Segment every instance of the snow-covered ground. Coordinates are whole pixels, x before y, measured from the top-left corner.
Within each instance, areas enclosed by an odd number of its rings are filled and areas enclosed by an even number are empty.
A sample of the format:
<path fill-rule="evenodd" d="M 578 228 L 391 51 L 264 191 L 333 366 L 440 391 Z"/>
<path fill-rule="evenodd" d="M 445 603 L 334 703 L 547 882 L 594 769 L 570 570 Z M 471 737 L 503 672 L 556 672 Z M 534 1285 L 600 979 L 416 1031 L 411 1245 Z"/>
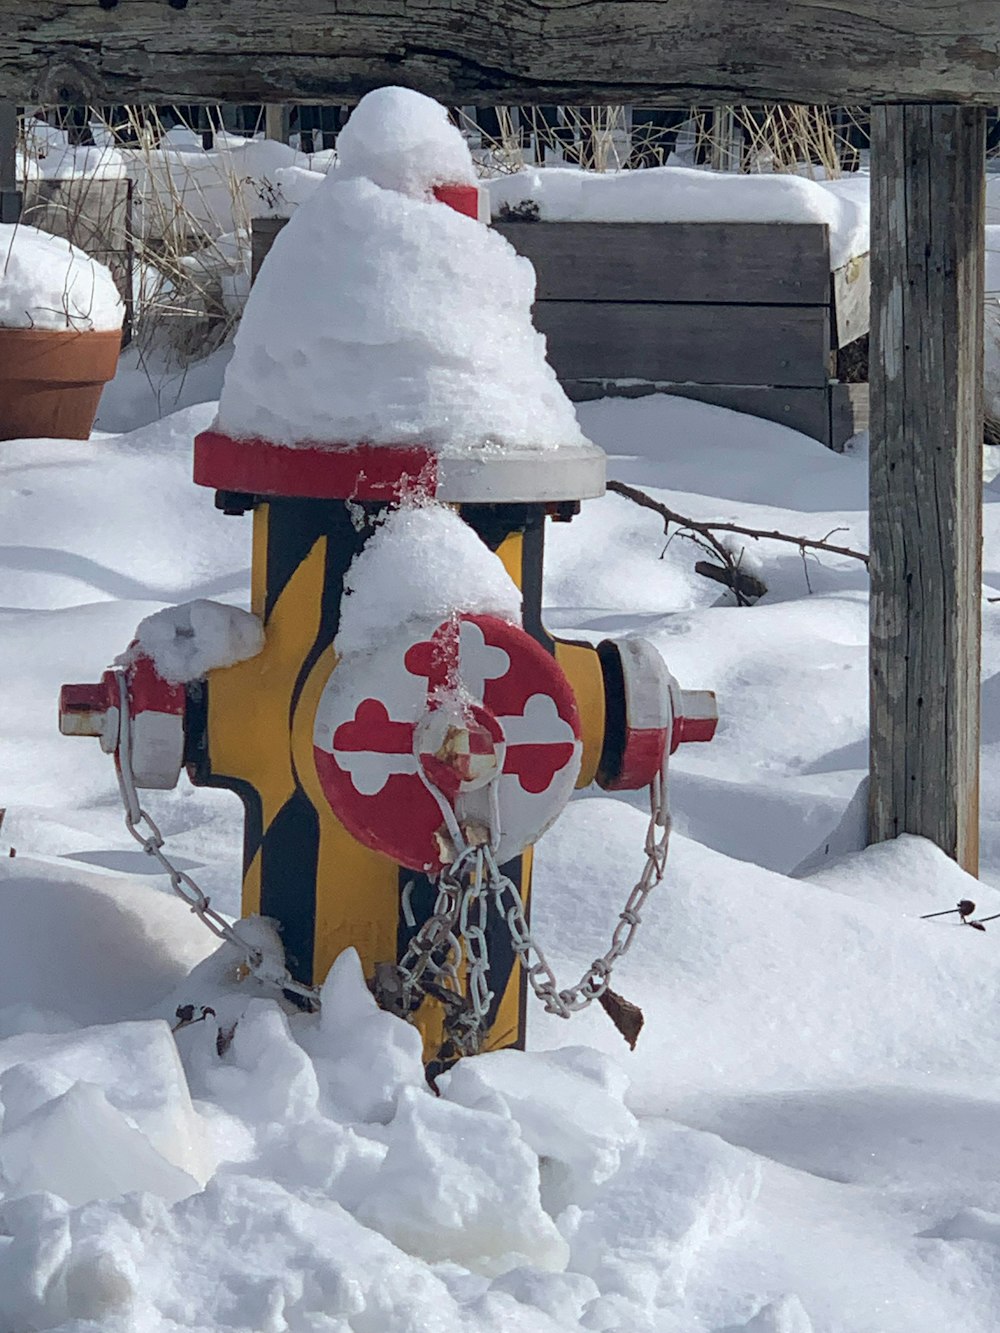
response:
<path fill-rule="evenodd" d="M 859 841 L 855 797 L 866 766 L 866 576 L 860 563 L 827 556 L 804 567 L 796 549 L 763 542 L 746 553 L 769 595 L 743 610 L 692 571 L 698 551 L 680 538 L 664 549 L 658 517 L 611 494 L 548 534 L 547 625 L 597 638 L 635 628 L 652 637 L 684 686 L 717 690 L 722 720 L 715 742 L 677 754 L 671 789 L 676 828 L 668 872 L 616 983 L 647 1015 L 633 1054 L 599 1012 L 562 1022 L 532 1009 L 528 1050 L 463 1062 L 436 1099 L 423 1085 L 414 1031 L 373 1008 L 348 954 L 330 974 L 321 1018 L 284 1015 L 271 1000 L 239 998 L 206 930 L 173 899 L 123 828 L 112 764 L 95 743 L 60 738 L 55 721 L 59 684 L 96 678 L 146 615 L 173 602 L 205 597 L 247 605 L 250 520 L 222 517 L 190 478 L 191 437 L 213 419 L 214 403 L 201 403 L 130 432 L 81 442 L 15 441 L 0 453 L 0 735 L 3 744 L 0 978 L 0 1333 L 155 1333 L 178 1330 L 328 1333 L 601 1333 L 993 1333 L 1000 1324 L 1000 1151 L 997 1147 L 1000 937 L 917 916 L 972 896 L 983 912 L 1000 911 L 1000 722 L 1000 610 L 984 600 L 984 881 L 974 883 L 931 846 L 913 838 L 835 859 Z M 864 449 L 839 457 L 787 429 L 693 402 L 661 397 L 581 406 L 582 429 L 610 453 L 610 471 L 696 517 L 736 518 L 750 525 L 866 543 Z M 575 974 L 601 948 L 642 862 L 642 802 L 585 791 L 538 846 L 534 923 L 561 976 Z M 240 806 L 233 796 L 187 786 L 148 799 L 174 851 L 229 913 L 238 911 Z M 1000 507 L 986 488 L 986 592 L 1000 593 Z M 111 389 L 116 428 L 149 416 L 133 371 Z M 180 1003 L 212 1004 L 219 1015 L 170 1035 L 166 1023 Z M 216 1041 L 239 1007 L 247 1009 L 223 1055 Z M 218 393 L 219 366 L 196 379 L 208 398 Z"/>

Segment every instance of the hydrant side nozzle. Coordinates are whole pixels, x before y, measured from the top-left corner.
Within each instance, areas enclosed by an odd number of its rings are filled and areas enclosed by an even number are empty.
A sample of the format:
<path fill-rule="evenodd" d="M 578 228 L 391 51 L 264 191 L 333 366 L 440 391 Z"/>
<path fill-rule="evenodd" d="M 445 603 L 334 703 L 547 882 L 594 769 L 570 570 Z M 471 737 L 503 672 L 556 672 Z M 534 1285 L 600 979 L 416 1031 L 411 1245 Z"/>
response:
<path fill-rule="evenodd" d="M 136 787 L 168 790 L 176 786 L 183 763 L 185 744 L 186 692 L 184 686 L 171 683 L 160 676 L 152 660 L 140 653 L 129 653 L 130 660 L 125 668 L 132 764 Z M 59 706 L 59 727 L 63 735 L 98 738 L 105 753 L 114 754 L 119 747 L 121 721 L 116 673 L 108 670 L 99 684 L 68 684 L 61 688 Z"/>
<path fill-rule="evenodd" d="M 108 714 L 113 706 L 104 681 L 96 684 L 73 683 L 62 686 L 59 699 L 59 728 L 62 735 L 103 738 L 107 728 Z"/>
<path fill-rule="evenodd" d="M 696 742 L 708 742 L 713 739 L 717 729 L 719 718 L 716 696 L 713 691 L 701 690 L 686 690 L 676 687 L 671 691 L 674 696 L 674 715 L 670 749 L 672 754 L 681 744 Z"/>
<path fill-rule="evenodd" d="M 436 200 L 447 205 L 456 211 L 487 225 L 491 222 L 490 199 L 488 191 L 472 184 L 440 184 L 432 188 Z"/>

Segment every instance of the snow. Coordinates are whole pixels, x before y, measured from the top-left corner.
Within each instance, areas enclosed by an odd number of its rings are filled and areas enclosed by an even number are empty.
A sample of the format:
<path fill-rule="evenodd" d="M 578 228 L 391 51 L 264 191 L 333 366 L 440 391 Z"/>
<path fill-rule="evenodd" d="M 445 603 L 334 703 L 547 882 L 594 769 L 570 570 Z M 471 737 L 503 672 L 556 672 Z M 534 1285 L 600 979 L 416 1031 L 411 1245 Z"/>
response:
<path fill-rule="evenodd" d="M 502 217 L 504 208 L 515 210 L 530 201 L 537 205 L 540 221 L 640 222 L 764 222 L 825 223 L 830 229 L 831 268 L 836 269 L 869 250 L 868 177 L 856 177 L 820 183 L 792 174 L 746 175 L 668 166 L 641 170 L 598 173 L 564 168 L 525 169 L 489 181 L 493 217 Z"/>
<path fill-rule="evenodd" d="M 340 175 L 366 178 L 384 189 L 426 200 L 436 184 L 474 184 L 476 178 L 469 149 L 459 129 L 449 121 L 447 109 L 432 99 L 403 87 L 383 87 L 370 92 L 360 101 L 336 140 Z"/>
<path fill-rule="evenodd" d="M 435 451 L 461 454 L 506 448 L 551 449 L 583 442 L 573 410 L 545 357 L 545 341 L 530 321 L 535 287 L 533 268 L 498 233 L 428 197 L 432 185 L 460 170 L 462 182 L 471 178 L 471 160 L 461 137 L 447 126 L 442 108 L 415 94 L 390 98 L 370 93 L 353 113 L 358 128 L 340 153 L 344 167 L 329 173 L 277 237 L 247 303 L 222 391 L 217 427 L 235 438 L 262 438 L 281 445 L 418 444 Z M 391 123 L 405 139 L 411 123 L 420 148 L 407 175 L 381 141 Z M 378 182 L 405 186 L 405 193 Z"/>
<path fill-rule="evenodd" d="M 247 596 L 250 523 L 220 515 L 190 479 L 190 441 L 216 410 L 209 402 L 130 432 L 80 441 L 11 441 L 1 461 L 0 729 L 5 749 L 0 877 L 0 1329 L 164 1333 L 234 1329 L 270 1333 L 886 1333 L 994 1333 L 1000 1320 L 995 1268 L 1000 1219 L 998 935 L 919 917 L 971 896 L 985 916 L 1000 909 L 999 607 L 984 600 L 983 880 L 974 882 L 928 843 L 910 836 L 861 852 L 856 804 L 866 768 L 866 575 L 858 561 L 829 555 L 804 566 L 794 546 L 752 544 L 767 596 L 747 609 L 692 572 L 700 552 L 678 537 L 666 547 L 658 517 L 611 493 L 547 532 L 545 618 L 550 630 L 590 640 L 637 630 L 653 638 L 683 686 L 717 688 L 722 722 L 712 745 L 682 747 L 671 763 L 675 829 L 667 870 L 614 984 L 647 1018 L 633 1054 L 598 1009 L 564 1022 L 530 1005 L 528 1053 L 498 1052 L 463 1062 L 432 1091 L 424 1084 L 415 1030 L 377 1009 L 349 952 L 330 971 L 319 1015 L 297 1012 L 261 984 L 238 980 L 236 950 L 217 942 L 166 888 L 124 830 L 112 764 L 95 743 L 58 736 L 53 711 L 60 682 L 94 679 L 143 618 L 173 603 Z M 844 545 L 865 548 L 866 474 L 863 441 L 842 457 L 783 427 L 686 400 L 656 397 L 581 405 L 581 427 L 608 450 L 610 471 L 684 512 L 815 536 L 841 525 Z M 604 947 L 644 857 L 642 797 L 586 791 L 572 802 L 536 849 L 532 926 L 565 985 Z M 185 785 L 149 799 L 171 849 L 226 912 L 237 913 L 242 810 L 230 794 Z M 489 565 L 453 516 L 431 507 L 397 511 L 378 532 L 372 563 L 412 582 L 390 607 L 393 624 L 424 596 L 420 561 L 392 565 L 394 528 L 431 563 L 445 544 L 465 576 L 446 597 L 476 598 Z M 985 488 L 985 593 L 1000 595 L 998 491 Z M 278 939 L 259 919 L 240 926 L 273 953 Z M 182 1005 L 216 1012 L 170 1033 Z M 381 629 L 345 619 L 360 651 Z M 149 410 L 122 388 L 115 412 Z"/>
<path fill-rule="evenodd" d="M 259 617 L 239 608 L 202 598 L 173 607 L 168 607 L 143 619 L 137 627 L 133 644 L 117 661 L 126 666 L 138 656 L 149 657 L 161 678 L 173 684 L 187 683 L 205 677 L 209 671 L 230 666 L 256 655 L 264 647 L 264 629 Z"/>
<path fill-rule="evenodd" d="M 67 241 L 26 225 L 0 224 L 0 327 L 50 330 L 105 331 L 121 328 L 124 308 L 109 270 Z"/>
<path fill-rule="evenodd" d="M 521 595 L 502 564 L 453 510 L 439 504 L 409 505 L 389 513 L 354 560 L 344 580 L 345 594 L 335 648 L 340 657 L 371 652 L 411 622 L 441 623 L 457 612 L 491 613 L 511 622 L 520 621 Z"/>
<path fill-rule="evenodd" d="M 95 181 L 123 179 L 127 174 L 125 160 L 121 152 L 110 146 L 83 146 L 64 144 L 50 144 L 36 154 L 39 176 L 44 179 L 59 180 L 82 178 Z M 29 145 L 32 140 L 29 132 Z"/>

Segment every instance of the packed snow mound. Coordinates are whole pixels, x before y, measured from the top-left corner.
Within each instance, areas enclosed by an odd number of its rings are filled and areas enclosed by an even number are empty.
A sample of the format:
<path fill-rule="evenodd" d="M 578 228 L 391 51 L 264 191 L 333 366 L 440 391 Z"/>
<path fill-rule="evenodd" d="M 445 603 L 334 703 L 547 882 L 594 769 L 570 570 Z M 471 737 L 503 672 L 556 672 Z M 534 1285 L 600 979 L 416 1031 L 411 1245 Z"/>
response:
<path fill-rule="evenodd" d="M 837 268 L 869 249 L 868 178 L 853 181 L 816 182 L 791 174 L 748 175 L 711 172 L 690 168 L 668 166 L 641 170 L 597 173 L 564 168 L 528 169 L 496 178 L 489 183 L 493 216 L 503 216 L 504 209 L 523 209 L 529 202 L 536 205 L 541 221 L 644 222 L 774 222 L 824 223 L 830 228 L 831 267 Z"/>
<path fill-rule="evenodd" d="M 340 175 L 365 177 L 381 187 L 419 198 L 427 198 L 435 184 L 474 184 L 476 178 L 469 147 L 458 129 L 449 119 L 446 108 L 429 97 L 406 88 L 391 86 L 369 92 L 357 105 L 336 141 Z"/>
<path fill-rule="evenodd" d="M 411 621 L 442 622 L 457 612 L 495 614 L 512 623 L 521 621 L 521 594 L 497 557 L 454 510 L 441 505 L 406 506 L 389 514 L 355 558 L 344 580 L 345 593 L 335 648 L 339 656 L 372 651 Z"/>
<path fill-rule="evenodd" d="M 117 658 L 118 664 L 127 665 L 140 655 L 151 659 L 159 675 L 166 681 L 176 684 L 186 683 L 205 677 L 210 671 L 227 667 L 257 655 L 264 647 L 264 629 L 259 617 L 244 610 L 206 599 L 198 599 L 178 606 L 166 608 L 143 619 L 137 628 L 134 642 L 126 653 Z"/>
<path fill-rule="evenodd" d="M 212 937 L 177 897 L 153 892 L 130 876 L 88 870 L 73 861 L 42 861 L 26 855 L 0 858 L 0 892 L 4 925 L 0 940 L 0 1039 L 25 1030 L 62 1031 L 82 1024 L 107 1023 L 143 1012 L 184 980 L 191 968 L 210 951 Z M 21 832 L 32 841 L 31 826 L 21 819 Z M 107 968 L 109 943 L 113 941 L 114 968 Z M 16 822 L 10 832 L 20 840 Z"/>
<path fill-rule="evenodd" d="M 584 442 L 576 416 L 545 357 L 545 339 L 533 328 L 534 270 L 498 233 L 426 195 L 426 188 L 388 189 L 365 175 L 366 166 L 382 181 L 393 177 L 378 151 L 366 158 L 363 128 L 369 121 L 362 102 L 354 114 L 361 119 L 351 160 L 353 175 L 334 170 L 299 208 L 275 241 L 247 303 L 222 391 L 217 428 L 236 438 L 257 438 L 284 445 L 418 444 L 433 451 L 462 454 L 508 447 L 545 450 Z M 451 149 L 443 153 L 436 171 L 429 139 L 416 159 L 424 186 L 451 173 Z"/>
<path fill-rule="evenodd" d="M 66 240 L 23 224 L 0 224 L 0 327 L 45 330 L 110 331 L 122 327 L 124 307 L 109 270 Z"/>

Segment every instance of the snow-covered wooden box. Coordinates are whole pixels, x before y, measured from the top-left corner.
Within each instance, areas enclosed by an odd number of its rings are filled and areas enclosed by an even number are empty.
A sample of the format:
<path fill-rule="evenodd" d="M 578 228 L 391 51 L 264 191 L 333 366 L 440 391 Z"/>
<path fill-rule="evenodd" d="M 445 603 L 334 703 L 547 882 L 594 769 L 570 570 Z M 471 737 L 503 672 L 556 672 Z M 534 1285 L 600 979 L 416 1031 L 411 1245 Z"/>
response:
<path fill-rule="evenodd" d="M 535 266 L 538 282 L 534 322 L 547 337 L 550 359 L 571 399 L 664 391 L 708 401 L 789 425 L 837 449 L 867 421 L 867 385 L 843 384 L 836 380 L 837 350 L 868 332 L 869 268 L 866 254 L 832 271 L 828 228 L 820 222 L 639 222 L 529 221 L 496 219 L 494 224 Z"/>

